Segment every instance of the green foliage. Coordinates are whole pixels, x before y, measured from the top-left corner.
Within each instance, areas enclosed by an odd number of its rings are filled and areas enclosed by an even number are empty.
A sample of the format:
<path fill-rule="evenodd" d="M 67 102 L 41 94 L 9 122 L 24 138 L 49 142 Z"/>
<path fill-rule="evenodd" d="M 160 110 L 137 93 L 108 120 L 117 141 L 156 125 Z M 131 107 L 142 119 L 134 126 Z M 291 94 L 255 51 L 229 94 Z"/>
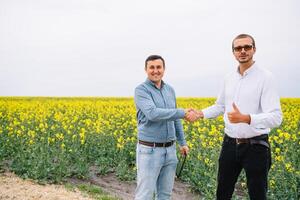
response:
<path fill-rule="evenodd" d="M 35 98 L 1 97 L 0 104 L 0 171 L 4 164 L 21 176 L 40 180 L 40 182 L 61 182 L 67 177 L 75 177 L 84 178 L 88 177 L 90 168 L 96 166 L 97 173 L 104 174 L 115 172 L 120 180 L 134 180 L 136 175 L 135 158 L 136 141 L 137 135 L 135 106 L 132 98 Z M 269 186 L 268 199 L 299 199 L 300 177 L 300 133 L 299 129 L 300 111 L 300 99 L 282 99 L 281 103 L 284 116 L 284 120 L 281 126 L 270 133 L 270 140 L 272 148 L 272 156 L 273 162 L 269 177 Z M 215 194 L 218 158 L 223 138 L 224 123 L 222 117 L 212 120 L 200 120 L 194 123 L 183 122 L 186 139 L 191 150 L 180 178 L 187 182 L 196 190 L 200 192 L 205 199 L 215 199 Z M 178 98 L 178 107 L 187 108 L 192 107 L 196 109 L 202 109 L 214 103 L 215 99 L 211 98 Z M 246 180 L 242 175 L 238 183 L 240 192 L 247 197 Z M 235 198 L 240 198 L 235 194 Z"/>

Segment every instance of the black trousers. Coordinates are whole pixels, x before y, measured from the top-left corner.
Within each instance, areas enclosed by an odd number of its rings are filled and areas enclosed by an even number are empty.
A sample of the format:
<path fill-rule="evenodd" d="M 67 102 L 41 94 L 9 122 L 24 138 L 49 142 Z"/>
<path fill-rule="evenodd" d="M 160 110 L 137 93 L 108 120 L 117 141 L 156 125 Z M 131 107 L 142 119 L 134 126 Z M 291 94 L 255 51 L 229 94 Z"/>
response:
<path fill-rule="evenodd" d="M 235 184 L 242 169 L 244 169 L 246 174 L 248 191 L 251 200 L 265 200 L 267 192 L 268 186 L 268 182 L 267 178 L 268 174 L 271 164 L 271 155 L 270 148 L 259 144 L 236 144 L 235 139 L 229 137 L 225 135 L 219 159 L 218 177 L 217 196 L 217 200 L 230 200 L 234 191 Z M 264 140 L 268 142 L 268 138 L 264 136 Z"/>

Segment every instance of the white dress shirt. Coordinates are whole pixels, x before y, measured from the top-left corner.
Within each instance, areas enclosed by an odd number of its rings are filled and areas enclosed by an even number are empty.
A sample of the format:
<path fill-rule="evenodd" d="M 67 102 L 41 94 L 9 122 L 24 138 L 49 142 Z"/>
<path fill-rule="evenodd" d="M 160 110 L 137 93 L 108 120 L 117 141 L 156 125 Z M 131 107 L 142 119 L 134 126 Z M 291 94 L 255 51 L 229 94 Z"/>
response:
<path fill-rule="evenodd" d="M 238 69 L 234 72 L 227 75 L 225 78 L 223 86 L 215 104 L 203 110 L 204 118 L 214 118 L 224 113 L 225 133 L 229 136 L 235 138 L 249 138 L 269 133 L 271 128 L 281 125 L 282 119 L 282 114 L 280 104 L 280 99 L 277 92 L 273 76 L 270 71 L 260 68 L 254 63 L 251 67 L 246 70 L 243 75 L 240 74 Z M 233 111 L 233 101 L 236 105 L 242 114 L 250 114 L 251 120 L 250 124 L 244 123 L 231 123 L 228 119 L 227 113 Z"/>

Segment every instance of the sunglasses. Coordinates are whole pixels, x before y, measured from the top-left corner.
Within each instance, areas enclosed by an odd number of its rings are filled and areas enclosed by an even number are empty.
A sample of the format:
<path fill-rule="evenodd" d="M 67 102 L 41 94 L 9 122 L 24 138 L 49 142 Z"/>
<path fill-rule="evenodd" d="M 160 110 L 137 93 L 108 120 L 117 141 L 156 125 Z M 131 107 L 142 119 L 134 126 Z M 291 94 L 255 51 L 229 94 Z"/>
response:
<path fill-rule="evenodd" d="M 253 46 L 251 45 L 243 45 L 245 46 L 241 46 L 233 47 L 233 50 L 236 52 L 241 52 L 243 48 L 246 52 L 247 51 L 254 49 L 253 48 Z"/>

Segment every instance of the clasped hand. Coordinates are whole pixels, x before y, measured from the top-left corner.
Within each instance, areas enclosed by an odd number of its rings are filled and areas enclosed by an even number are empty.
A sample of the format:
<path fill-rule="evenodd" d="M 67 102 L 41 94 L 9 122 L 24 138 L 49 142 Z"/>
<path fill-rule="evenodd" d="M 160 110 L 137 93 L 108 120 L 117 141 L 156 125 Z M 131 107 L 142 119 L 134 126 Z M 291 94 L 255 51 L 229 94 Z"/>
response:
<path fill-rule="evenodd" d="M 190 122 L 193 122 L 199 119 L 199 118 L 203 118 L 203 113 L 200 109 L 200 111 L 198 111 L 194 109 L 190 108 L 191 109 L 185 109 L 185 115 L 184 119 Z"/>

